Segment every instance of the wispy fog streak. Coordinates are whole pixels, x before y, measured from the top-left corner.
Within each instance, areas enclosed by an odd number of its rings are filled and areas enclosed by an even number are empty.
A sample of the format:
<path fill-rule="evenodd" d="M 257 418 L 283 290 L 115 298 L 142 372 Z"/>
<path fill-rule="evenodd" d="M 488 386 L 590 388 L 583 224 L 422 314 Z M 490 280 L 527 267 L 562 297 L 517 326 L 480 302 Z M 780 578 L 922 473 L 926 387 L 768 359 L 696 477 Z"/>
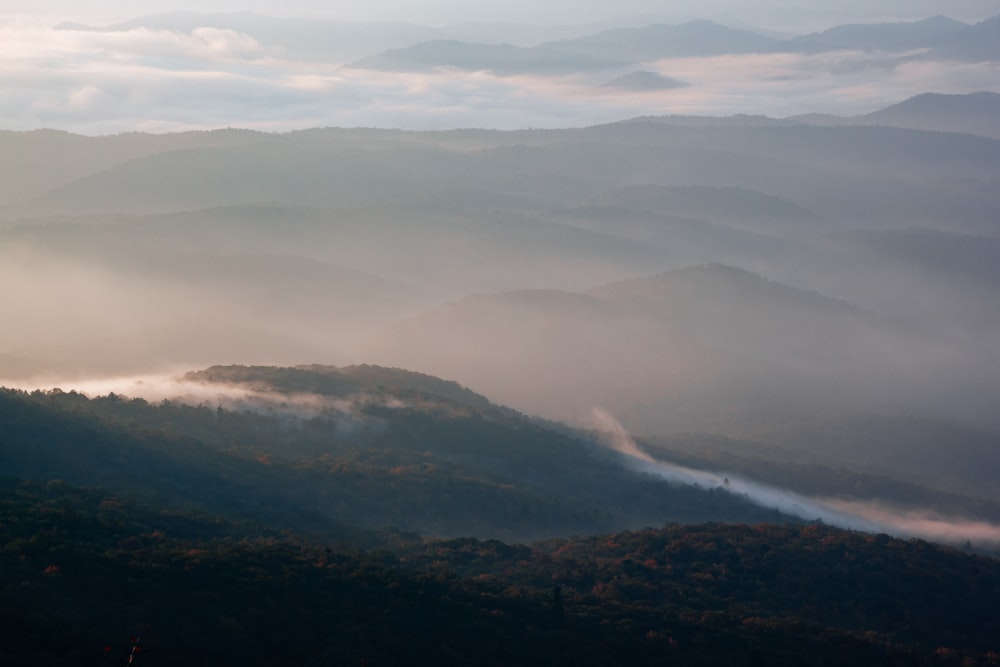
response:
<path fill-rule="evenodd" d="M 659 477 L 670 483 L 720 490 L 739 496 L 760 506 L 810 521 L 818 520 L 845 529 L 876 533 L 884 533 L 903 538 L 919 538 L 947 544 L 961 545 L 967 542 L 980 549 L 995 549 L 1000 547 L 1000 526 L 956 517 L 944 518 L 924 511 L 894 509 L 877 503 L 829 498 L 812 498 L 723 473 L 688 468 L 657 460 L 640 448 L 620 423 L 604 409 L 593 408 L 594 423 L 605 434 L 607 446 L 624 456 L 629 466 L 639 472 Z"/>
<path fill-rule="evenodd" d="M 248 411 L 298 419 L 307 419 L 334 414 L 339 419 L 350 416 L 360 417 L 359 407 L 376 403 L 391 408 L 403 408 L 407 405 L 398 399 L 377 397 L 362 393 L 341 398 L 307 393 L 281 393 L 262 387 L 194 381 L 170 375 L 158 375 L 47 382 L 47 386 L 64 391 L 76 391 L 89 397 L 105 396 L 113 393 L 128 398 L 139 398 L 152 402 L 171 401 L 193 406 L 206 406 L 235 411 Z M 0 380 L 0 385 L 27 391 L 37 389 L 40 383 L 36 380 L 8 382 Z"/>

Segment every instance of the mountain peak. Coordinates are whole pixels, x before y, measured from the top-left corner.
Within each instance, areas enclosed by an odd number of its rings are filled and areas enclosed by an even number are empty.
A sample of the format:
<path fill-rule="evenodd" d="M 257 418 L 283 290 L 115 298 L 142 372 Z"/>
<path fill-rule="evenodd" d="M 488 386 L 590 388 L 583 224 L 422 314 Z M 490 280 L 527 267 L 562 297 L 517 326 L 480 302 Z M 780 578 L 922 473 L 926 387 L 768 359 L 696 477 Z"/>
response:
<path fill-rule="evenodd" d="M 949 131 L 976 134 L 993 138 L 1000 138 L 1000 93 L 982 91 L 968 94 L 944 94 L 928 92 L 907 99 L 901 102 L 863 116 L 862 120 L 899 127 L 935 131 Z"/>

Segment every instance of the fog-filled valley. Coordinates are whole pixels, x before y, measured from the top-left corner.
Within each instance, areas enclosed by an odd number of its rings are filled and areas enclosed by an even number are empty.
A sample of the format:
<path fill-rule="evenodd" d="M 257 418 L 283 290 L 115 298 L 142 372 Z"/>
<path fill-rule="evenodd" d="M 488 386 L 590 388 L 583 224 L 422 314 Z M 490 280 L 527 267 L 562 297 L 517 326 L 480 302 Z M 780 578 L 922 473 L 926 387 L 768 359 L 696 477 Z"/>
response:
<path fill-rule="evenodd" d="M 15 175 L 3 202 L 4 305 L 12 326 L 2 332 L 5 377 L 78 377 L 186 370 L 213 363 L 379 363 L 452 378 L 520 411 L 580 423 L 594 406 L 610 409 L 630 429 L 650 434 L 690 430 L 728 433 L 763 420 L 804 414 L 828 417 L 867 413 L 924 416 L 992 430 L 997 429 L 997 242 L 994 234 L 1000 143 L 979 136 L 878 126 L 820 127 L 800 123 L 763 127 L 733 119 L 690 126 L 666 116 L 577 130 L 416 132 L 330 129 L 280 134 L 222 131 L 178 135 L 82 137 L 47 131 L 5 134 L 7 171 Z M 13 159 L 24 154 L 40 156 L 28 164 Z"/>
<path fill-rule="evenodd" d="M 996 17 L 844 22 L 813 30 L 761 29 L 739 21 L 608 19 L 551 24 L 350 22 L 205 10 L 105 22 L 68 19 L 41 30 L 0 22 L 20 60 L 0 52 L 11 92 L 0 98 L 0 261 L 0 572 L 0 652 L 17 665 L 111 662 L 157 664 L 656 664 L 996 664 L 1000 631 L 991 608 L 1000 590 L 1000 26 Z M 95 73 L 86 90 L 65 88 L 77 66 Z"/>

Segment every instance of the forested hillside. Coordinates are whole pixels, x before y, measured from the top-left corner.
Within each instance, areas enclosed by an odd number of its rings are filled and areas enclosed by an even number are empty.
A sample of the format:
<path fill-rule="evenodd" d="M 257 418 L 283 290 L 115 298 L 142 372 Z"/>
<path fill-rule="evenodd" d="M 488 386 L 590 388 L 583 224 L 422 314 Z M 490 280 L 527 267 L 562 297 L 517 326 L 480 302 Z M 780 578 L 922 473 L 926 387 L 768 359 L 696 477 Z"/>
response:
<path fill-rule="evenodd" d="M 421 541 L 413 536 L 382 535 L 380 549 L 363 552 L 345 543 L 319 542 L 216 518 L 143 509 L 126 499 L 57 482 L 39 483 L 0 479 L 0 638 L 5 664 L 17 666 L 99 664 L 103 656 L 117 663 L 137 645 L 136 665 L 331 664 L 560 665 L 709 664 L 995 664 L 998 630 L 992 608 L 1000 587 L 1000 564 L 930 545 L 811 526 L 785 527 L 681 526 L 527 546 L 475 540 Z"/>
<path fill-rule="evenodd" d="M 782 515 L 718 490 L 673 486 L 631 472 L 594 437 L 533 421 L 450 382 L 420 374 L 369 366 L 343 369 L 312 366 L 299 368 L 217 367 L 190 374 L 184 388 L 202 392 L 202 398 L 154 402 L 112 394 L 92 399 L 75 392 L 6 392 L 0 395 L 0 461 L 6 474 L 36 480 L 61 479 L 76 485 L 103 488 L 177 509 L 189 508 L 322 534 L 340 535 L 346 525 L 370 529 L 390 527 L 441 536 L 478 536 L 520 540 L 657 524 L 667 521 L 782 521 Z"/>

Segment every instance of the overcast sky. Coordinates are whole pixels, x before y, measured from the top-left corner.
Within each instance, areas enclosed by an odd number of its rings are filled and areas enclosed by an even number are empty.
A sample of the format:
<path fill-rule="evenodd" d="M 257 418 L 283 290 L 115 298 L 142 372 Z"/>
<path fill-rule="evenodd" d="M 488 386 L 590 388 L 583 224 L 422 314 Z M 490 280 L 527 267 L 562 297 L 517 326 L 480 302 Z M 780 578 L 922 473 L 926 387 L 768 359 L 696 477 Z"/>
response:
<path fill-rule="evenodd" d="M 924 92 L 959 93 L 1000 89 L 999 64 L 911 61 L 884 54 L 841 52 L 816 55 L 791 54 L 677 59 L 642 64 L 642 68 L 690 84 L 675 90 L 638 94 L 611 91 L 601 85 L 624 71 L 548 78 L 447 71 L 418 74 L 392 74 L 342 68 L 348 55 L 320 59 L 261 37 L 216 27 L 101 32 L 52 29 L 63 20 L 99 26 L 140 16 L 184 9 L 206 12 L 250 11 L 271 16 L 294 16 L 349 20 L 398 20 L 436 26 L 474 21 L 587 25 L 591 33 L 603 22 L 632 15 L 631 24 L 700 18 L 803 33 L 843 23 L 916 19 L 943 13 L 971 23 L 1000 12 L 995 0 L 958 0 L 948 3 L 912 0 L 789 3 L 741 0 L 707 0 L 665 3 L 660 0 L 578 0 L 482 2 L 450 0 L 401 0 L 329 2 L 314 0 L 212 0 L 167 5 L 160 0 L 38 0 L 31 2 L 0 0 L 0 129 L 22 130 L 49 127 L 93 135 L 135 130 L 168 131 L 234 126 L 278 131 L 319 126 L 375 126 L 413 129 L 557 127 L 582 126 L 644 115 L 687 114 L 711 115 L 758 114 L 781 117 L 814 112 L 854 115 L 870 112 Z"/>

